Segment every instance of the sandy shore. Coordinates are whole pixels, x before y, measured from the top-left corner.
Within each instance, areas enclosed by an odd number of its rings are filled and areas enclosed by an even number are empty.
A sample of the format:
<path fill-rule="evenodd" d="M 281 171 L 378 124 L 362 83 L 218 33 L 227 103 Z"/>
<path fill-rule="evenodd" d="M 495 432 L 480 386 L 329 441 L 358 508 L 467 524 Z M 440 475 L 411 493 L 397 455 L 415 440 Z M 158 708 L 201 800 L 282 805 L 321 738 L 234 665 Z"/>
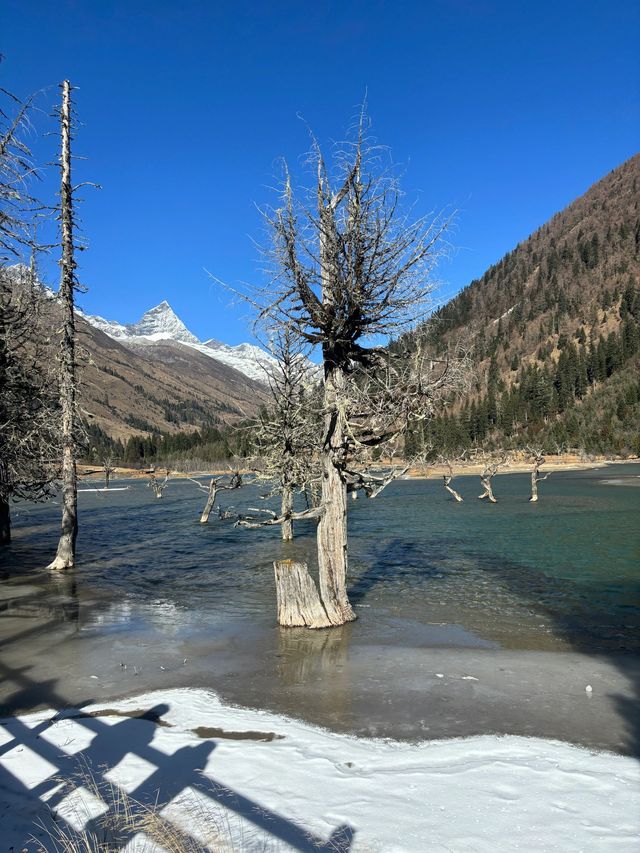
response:
<path fill-rule="evenodd" d="M 612 459 L 608 457 L 594 457 L 587 460 L 575 454 L 565 454 L 563 455 L 547 455 L 541 473 L 556 471 L 586 470 L 618 464 L 640 464 L 640 459 Z M 447 467 L 436 462 L 423 467 L 413 468 L 405 476 L 415 478 L 437 479 L 450 472 Z M 147 470 L 122 466 L 116 466 L 113 476 L 114 479 L 148 479 L 149 475 Z M 499 469 L 499 474 L 531 472 L 531 465 L 526 458 L 516 457 Z M 204 471 L 190 472 L 170 471 L 171 479 L 193 476 L 224 476 L 230 473 L 228 466 Z M 480 475 L 484 463 L 466 463 L 459 465 L 453 464 L 454 476 Z M 78 473 L 83 479 L 96 480 L 104 480 L 104 475 L 98 466 L 78 464 Z M 164 477 L 166 469 L 158 466 L 155 472 L 157 477 Z M 251 470 L 242 470 L 242 474 L 250 474 Z"/>

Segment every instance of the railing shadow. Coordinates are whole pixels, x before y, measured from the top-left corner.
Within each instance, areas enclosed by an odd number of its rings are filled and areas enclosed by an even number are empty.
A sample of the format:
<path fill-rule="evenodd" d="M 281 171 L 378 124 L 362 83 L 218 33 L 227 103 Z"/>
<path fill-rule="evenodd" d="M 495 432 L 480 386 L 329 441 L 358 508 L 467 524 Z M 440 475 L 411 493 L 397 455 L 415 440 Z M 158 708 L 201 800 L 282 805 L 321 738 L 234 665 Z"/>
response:
<path fill-rule="evenodd" d="M 4 718 L 1 723 L 3 738 L 0 747 L 0 800 L 39 821 L 45 835 L 65 823 L 64 799 L 88 776 L 108 812 L 85 822 L 84 831 L 96 834 L 115 816 L 122 795 L 108 773 L 128 755 L 142 759 L 142 766 L 151 766 L 149 774 L 126 797 L 146 810 L 153 806 L 154 819 L 161 824 L 167 820 L 158 813 L 181 794 L 191 789 L 210 804 L 214 817 L 216 810 L 230 812 L 270 839 L 276 839 L 299 851 L 331 851 L 345 853 L 350 850 L 355 832 L 349 825 L 339 825 L 327 839 L 323 839 L 299 823 L 263 806 L 211 777 L 207 764 L 216 747 L 215 741 L 209 740 L 194 746 L 183 746 L 170 755 L 155 747 L 152 743 L 156 725 L 170 725 L 161 719 L 170 708 L 164 704 L 141 708 L 134 716 L 112 724 L 106 723 L 97 712 L 87 713 L 81 710 L 87 700 L 70 709 L 55 690 L 56 678 L 40 684 L 31 681 L 23 668 L 17 671 L 1 664 L 2 678 L 14 681 L 20 694 L 35 693 L 52 708 L 63 708 L 51 717 L 30 728 L 20 717 Z M 47 740 L 47 730 L 60 721 L 70 719 L 84 728 L 91 744 L 71 755 Z M 134 822 L 113 830 L 117 849 L 124 847 L 138 831 Z M 25 849 L 29 838 L 11 838 L 17 849 Z M 177 831 L 188 836 L 192 845 L 198 840 L 181 825 Z M 30 779 L 31 767 L 43 778 Z M 77 826 L 69 825 L 69 832 L 77 831 Z"/>

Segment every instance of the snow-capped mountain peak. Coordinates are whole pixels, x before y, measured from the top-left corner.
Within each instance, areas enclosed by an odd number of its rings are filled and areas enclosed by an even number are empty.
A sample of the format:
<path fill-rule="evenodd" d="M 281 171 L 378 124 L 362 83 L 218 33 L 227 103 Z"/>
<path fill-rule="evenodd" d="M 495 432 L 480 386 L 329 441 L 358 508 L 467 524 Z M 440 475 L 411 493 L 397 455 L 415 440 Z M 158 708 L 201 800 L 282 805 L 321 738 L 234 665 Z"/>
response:
<path fill-rule="evenodd" d="M 184 343 L 195 344 L 199 343 L 198 338 L 189 331 L 185 325 L 177 316 L 167 301 L 163 300 L 160 304 L 146 311 L 139 322 L 132 327 L 136 336 L 142 336 L 160 340 L 168 338 Z"/>
<path fill-rule="evenodd" d="M 266 381 L 265 365 L 274 364 L 275 360 L 271 355 L 257 346 L 247 343 L 232 346 L 212 339 L 203 344 L 188 329 L 175 313 L 167 301 L 163 300 L 156 306 L 146 311 L 137 323 L 123 324 L 116 321 L 108 320 L 96 315 L 90 316 L 81 313 L 88 322 L 112 338 L 124 344 L 153 344 L 168 340 L 174 341 L 194 349 L 233 368 L 254 380 L 262 383 Z"/>

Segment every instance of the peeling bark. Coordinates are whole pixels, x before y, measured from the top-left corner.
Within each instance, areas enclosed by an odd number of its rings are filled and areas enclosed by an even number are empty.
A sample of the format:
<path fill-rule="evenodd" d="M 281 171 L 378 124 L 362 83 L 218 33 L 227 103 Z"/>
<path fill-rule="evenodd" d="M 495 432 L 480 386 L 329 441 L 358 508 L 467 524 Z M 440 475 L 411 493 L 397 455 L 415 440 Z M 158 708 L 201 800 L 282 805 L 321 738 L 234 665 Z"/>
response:
<path fill-rule="evenodd" d="M 277 598 L 277 612 L 278 624 L 284 627 L 326 628 L 332 625 L 320 600 L 317 588 L 308 571 L 306 564 L 288 560 L 274 561 L 274 567 Z"/>
<path fill-rule="evenodd" d="M 321 505 L 324 511 L 319 520 L 317 531 L 317 543 L 320 592 L 325 609 L 332 624 L 339 625 L 355 620 L 356 616 L 348 599 L 346 588 L 346 579 L 348 566 L 347 545 L 347 486 L 342 477 L 338 466 L 343 452 L 343 429 L 336 402 L 336 392 L 345 382 L 344 373 L 337 368 L 330 372 L 325 381 L 325 407 L 326 413 Z"/>

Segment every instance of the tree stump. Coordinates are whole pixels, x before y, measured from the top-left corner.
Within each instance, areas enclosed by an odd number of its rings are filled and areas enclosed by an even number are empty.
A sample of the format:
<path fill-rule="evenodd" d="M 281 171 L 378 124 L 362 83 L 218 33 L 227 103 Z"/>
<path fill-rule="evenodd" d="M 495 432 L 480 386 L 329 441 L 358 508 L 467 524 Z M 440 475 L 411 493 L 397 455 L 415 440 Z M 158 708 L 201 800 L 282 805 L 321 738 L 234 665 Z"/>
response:
<path fill-rule="evenodd" d="M 302 563 L 291 560 L 274 561 L 275 576 L 277 599 L 277 614 L 278 624 L 284 627 L 296 627 L 319 628 L 331 627 L 331 623 L 320 599 L 316 585 L 309 573 L 306 563 Z"/>

